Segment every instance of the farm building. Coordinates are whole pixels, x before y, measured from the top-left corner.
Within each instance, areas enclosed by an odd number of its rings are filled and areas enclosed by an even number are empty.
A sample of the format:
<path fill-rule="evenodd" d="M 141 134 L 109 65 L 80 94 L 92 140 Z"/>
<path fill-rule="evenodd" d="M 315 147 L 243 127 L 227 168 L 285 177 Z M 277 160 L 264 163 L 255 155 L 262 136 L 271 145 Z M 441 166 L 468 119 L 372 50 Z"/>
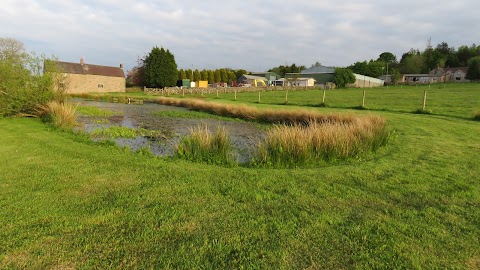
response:
<path fill-rule="evenodd" d="M 436 68 L 430 72 L 430 74 L 439 75 L 443 75 L 444 77 L 444 81 L 447 82 L 466 82 L 470 81 L 466 79 L 466 75 L 468 71 L 468 67 L 445 68 L 444 68 L 438 67 Z"/>
<path fill-rule="evenodd" d="M 267 79 L 267 85 L 272 85 L 274 81 L 275 81 L 281 78 L 281 76 L 280 76 L 274 72 L 253 72 L 249 74 L 251 75 L 261 77 L 263 77 Z"/>
<path fill-rule="evenodd" d="M 238 82 L 245 85 L 256 86 L 266 86 L 266 83 L 269 81 L 264 77 L 249 75 L 248 75 L 245 74 L 238 78 Z"/>
<path fill-rule="evenodd" d="M 379 79 L 363 75 L 353 73 L 356 79 L 355 83 L 351 84 L 348 84 L 347 87 L 366 88 L 375 87 L 384 86 L 384 80 Z"/>
<path fill-rule="evenodd" d="M 426 84 L 444 82 L 444 75 L 432 74 L 404 74 L 403 77 L 402 82 L 409 84 Z"/>
<path fill-rule="evenodd" d="M 306 87 L 315 86 L 315 84 L 316 80 L 312 78 L 289 78 L 287 79 L 284 78 L 274 81 L 274 85 L 279 86 L 293 86 Z"/>
<path fill-rule="evenodd" d="M 126 87 L 125 82 L 126 84 L 125 76 L 122 65 L 115 67 L 87 64 L 81 59 L 79 63 L 64 62 L 58 61 L 53 61 L 54 67 L 46 67 L 46 72 L 55 72 L 62 75 L 58 81 L 56 87 L 64 89 L 66 93 L 77 93 L 100 92 L 125 92 Z"/>

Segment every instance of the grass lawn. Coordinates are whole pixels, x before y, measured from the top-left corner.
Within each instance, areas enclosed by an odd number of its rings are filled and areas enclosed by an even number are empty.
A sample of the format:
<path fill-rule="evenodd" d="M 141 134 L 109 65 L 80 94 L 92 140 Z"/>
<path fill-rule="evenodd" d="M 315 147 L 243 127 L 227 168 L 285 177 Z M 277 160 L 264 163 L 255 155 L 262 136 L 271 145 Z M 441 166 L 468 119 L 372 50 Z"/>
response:
<path fill-rule="evenodd" d="M 96 144 L 81 136 L 56 130 L 34 119 L 16 118 L 0 119 L 0 268 L 46 268 L 63 269 L 90 268 L 223 269 L 369 269 L 434 269 L 439 268 L 480 269 L 480 123 L 472 120 L 474 109 L 479 110 L 479 93 L 473 84 L 453 87 L 435 99 L 435 88 L 430 89 L 432 115 L 410 114 L 421 105 L 424 89 L 408 89 L 406 95 L 416 102 L 408 106 L 393 89 L 373 89 L 367 94 L 366 107 L 377 111 L 355 111 L 359 113 L 373 113 L 384 116 L 395 133 L 388 145 L 369 157 L 307 169 L 256 169 L 239 167 L 227 168 L 177 160 L 146 157 L 107 145 Z M 327 103 L 333 107 L 312 109 L 324 112 L 342 111 L 355 105 L 360 89 L 327 91 Z M 288 106 L 260 105 L 275 108 L 296 108 L 293 104 L 308 106 L 317 102 L 305 92 L 292 92 Z M 258 94 L 238 94 L 239 102 L 255 103 Z M 374 103 L 374 93 L 379 93 L 377 99 L 386 103 Z M 390 94 L 389 98 L 381 98 L 380 93 Z M 321 97 L 321 90 L 312 93 Z M 285 94 L 279 94 L 277 104 Z"/>

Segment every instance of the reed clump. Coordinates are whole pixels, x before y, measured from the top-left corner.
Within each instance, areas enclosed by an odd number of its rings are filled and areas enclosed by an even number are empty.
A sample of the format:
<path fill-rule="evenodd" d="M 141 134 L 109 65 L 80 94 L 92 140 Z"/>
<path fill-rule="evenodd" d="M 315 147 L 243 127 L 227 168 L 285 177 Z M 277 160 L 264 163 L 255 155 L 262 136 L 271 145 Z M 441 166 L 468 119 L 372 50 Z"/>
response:
<path fill-rule="evenodd" d="M 276 126 L 268 132 L 264 140 L 258 145 L 253 163 L 260 166 L 275 167 L 294 167 L 308 165 L 360 156 L 366 153 L 374 151 L 388 140 L 388 132 L 386 126 L 386 121 L 380 117 L 371 116 L 362 118 L 358 117 L 348 122 L 325 121 L 321 122 L 310 119 L 307 124 L 279 125 Z"/>
<path fill-rule="evenodd" d="M 238 163 L 234 157 L 233 152 L 233 147 L 229 136 L 225 128 L 221 127 L 217 128 L 215 132 L 212 132 L 206 124 L 202 124 L 190 129 L 190 134 L 182 139 L 176 147 L 176 157 L 198 162 L 202 162 L 212 164 L 232 166 Z"/>
<path fill-rule="evenodd" d="M 76 119 L 76 110 L 77 106 L 70 103 L 54 101 L 49 102 L 38 106 L 36 111 L 39 116 L 46 122 L 51 122 L 55 126 L 62 128 L 67 128 L 75 126 L 77 124 Z"/>

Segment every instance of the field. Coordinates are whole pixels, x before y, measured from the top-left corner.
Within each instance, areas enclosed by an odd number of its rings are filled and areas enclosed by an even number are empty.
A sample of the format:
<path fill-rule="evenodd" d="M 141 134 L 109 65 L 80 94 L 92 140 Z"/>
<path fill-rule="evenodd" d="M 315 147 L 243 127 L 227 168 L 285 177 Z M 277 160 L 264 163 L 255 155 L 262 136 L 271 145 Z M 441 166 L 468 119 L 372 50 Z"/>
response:
<path fill-rule="evenodd" d="M 35 119 L 19 118 L 0 119 L 0 248 L 0 269 L 34 268 L 73 269 L 107 268 L 205 269 L 435 269 L 439 268 L 480 269 L 480 122 L 474 120 L 474 113 L 480 110 L 480 84 L 439 85 L 367 90 L 365 110 L 350 110 L 361 104 L 362 91 L 357 89 L 327 91 L 326 103 L 329 107 L 316 107 L 324 91 L 290 92 L 288 105 L 283 105 L 286 93 L 274 92 L 263 93 L 259 104 L 258 93 L 241 93 L 234 102 L 232 94 L 222 94 L 218 100 L 213 93 L 205 97 L 208 101 L 246 103 L 253 106 L 294 110 L 300 107 L 327 113 L 349 111 L 361 114 L 373 114 L 385 117 L 394 133 L 388 145 L 369 156 L 306 169 L 259 169 L 239 167 L 228 168 L 173 159 L 163 159 L 132 153 L 107 144 L 98 144 L 81 135 L 55 129 Z M 427 90 L 427 108 L 432 114 L 417 114 L 411 113 L 422 106 L 423 90 Z M 142 93 L 126 93 L 136 98 L 145 97 Z"/>

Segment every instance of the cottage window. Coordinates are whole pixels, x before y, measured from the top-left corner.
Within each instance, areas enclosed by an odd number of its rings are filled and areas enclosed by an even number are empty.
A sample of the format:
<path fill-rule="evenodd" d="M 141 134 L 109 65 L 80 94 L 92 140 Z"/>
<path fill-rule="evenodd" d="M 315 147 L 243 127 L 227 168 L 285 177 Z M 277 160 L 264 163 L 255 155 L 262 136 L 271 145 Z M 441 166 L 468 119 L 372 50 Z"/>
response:
<path fill-rule="evenodd" d="M 104 85 L 102 84 L 98 84 L 98 88 L 104 88 Z"/>
<path fill-rule="evenodd" d="M 456 80 L 459 81 L 462 79 L 460 77 L 456 77 Z"/>

